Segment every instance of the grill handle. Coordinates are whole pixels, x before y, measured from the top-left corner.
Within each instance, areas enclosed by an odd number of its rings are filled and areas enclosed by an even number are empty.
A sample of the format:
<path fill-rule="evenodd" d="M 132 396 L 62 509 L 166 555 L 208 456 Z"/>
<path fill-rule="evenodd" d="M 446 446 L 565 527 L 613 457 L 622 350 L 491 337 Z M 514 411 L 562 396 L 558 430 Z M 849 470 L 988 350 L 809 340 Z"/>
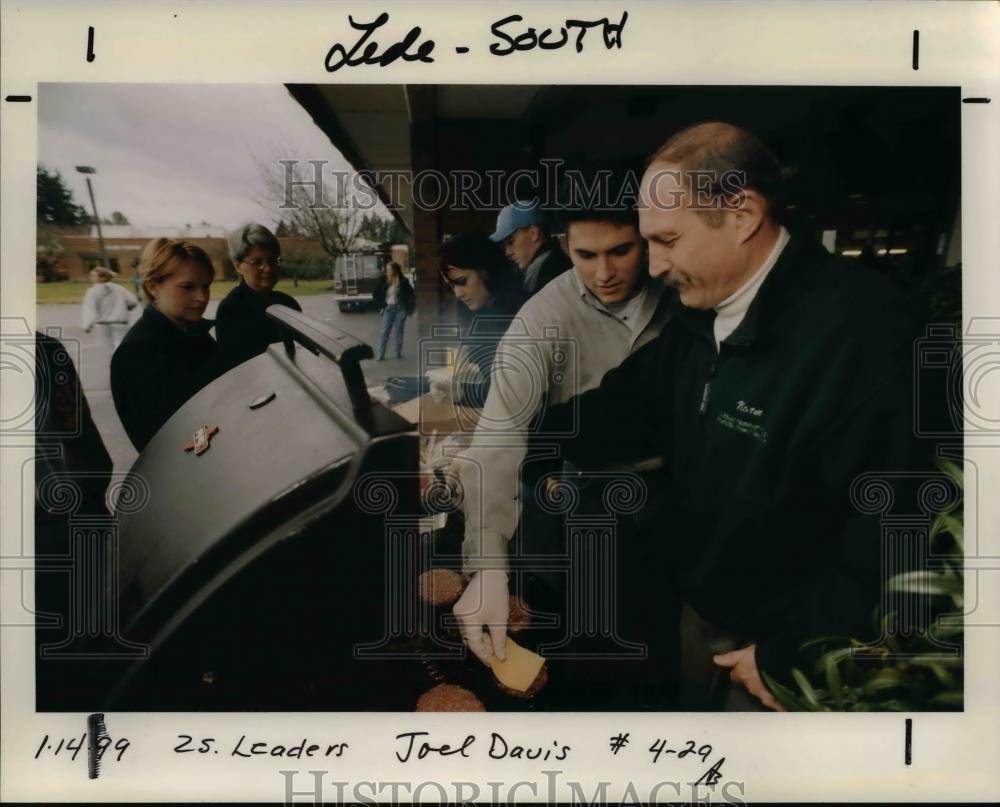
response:
<path fill-rule="evenodd" d="M 347 333 L 320 323 L 286 306 L 275 304 L 266 308 L 266 314 L 288 332 L 292 339 L 315 354 L 322 354 L 335 362 L 340 369 L 355 413 L 368 410 L 372 407 L 360 362 L 374 357 L 373 348 Z"/>

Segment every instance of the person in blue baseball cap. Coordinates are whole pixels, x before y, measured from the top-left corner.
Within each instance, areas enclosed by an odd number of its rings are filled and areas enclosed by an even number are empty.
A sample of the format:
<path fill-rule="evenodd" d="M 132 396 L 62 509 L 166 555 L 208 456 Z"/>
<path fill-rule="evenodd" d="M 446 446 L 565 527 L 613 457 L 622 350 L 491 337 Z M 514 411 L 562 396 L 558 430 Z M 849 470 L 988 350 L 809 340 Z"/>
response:
<path fill-rule="evenodd" d="M 494 242 L 503 243 L 506 255 L 523 273 L 522 287 L 529 296 L 535 294 L 549 282 L 571 266 L 572 262 L 548 231 L 545 215 L 537 200 L 515 202 L 503 208 L 498 215 L 496 231 L 489 237 Z"/>

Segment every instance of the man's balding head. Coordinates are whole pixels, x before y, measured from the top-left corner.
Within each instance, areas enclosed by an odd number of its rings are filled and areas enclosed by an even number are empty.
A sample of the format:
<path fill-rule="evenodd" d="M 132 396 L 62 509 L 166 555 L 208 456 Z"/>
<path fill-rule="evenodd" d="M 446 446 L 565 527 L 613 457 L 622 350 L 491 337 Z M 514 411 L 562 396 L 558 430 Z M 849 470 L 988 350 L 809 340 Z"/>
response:
<path fill-rule="evenodd" d="M 773 215 L 775 193 L 785 175 L 779 162 L 753 134 L 726 123 L 703 123 L 683 130 L 671 138 L 650 157 L 640 188 L 639 212 L 641 233 L 649 241 L 650 275 L 662 278 L 677 289 L 682 305 L 698 309 L 714 308 L 743 285 L 764 260 L 780 232 Z"/>
<path fill-rule="evenodd" d="M 671 136 L 647 161 L 647 170 L 656 163 L 680 171 L 684 186 L 692 197 L 689 204 L 706 217 L 713 227 L 721 223 L 721 209 L 728 203 L 736 203 L 742 191 L 755 190 L 766 203 L 768 216 L 774 217 L 775 201 L 780 198 L 788 173 L 771 151 L 754 135 L 745 129 L 724 122 L 706 122 L 691 126 Z"/>

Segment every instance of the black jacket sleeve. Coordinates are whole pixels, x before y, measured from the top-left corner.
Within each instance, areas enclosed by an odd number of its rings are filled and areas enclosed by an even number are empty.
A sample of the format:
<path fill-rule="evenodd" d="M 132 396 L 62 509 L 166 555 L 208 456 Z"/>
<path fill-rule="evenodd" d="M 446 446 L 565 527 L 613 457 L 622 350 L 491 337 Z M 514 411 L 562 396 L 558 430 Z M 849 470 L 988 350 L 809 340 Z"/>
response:
<path fill-rule="evenodd" d="M 664 371 L 667 365 L 668 338 L 665 332 L 627 358 L 622 364 L 606 373 L 599 386 L 565 402 L 547 408 L 541 424 L 540 435 L 547 440 L 560 440 L 565 457 L 583 469 L 605 468 L 612 465 L 631 463 L 662 455 L 667 449 L 665 428 L 669 378 Z"/>

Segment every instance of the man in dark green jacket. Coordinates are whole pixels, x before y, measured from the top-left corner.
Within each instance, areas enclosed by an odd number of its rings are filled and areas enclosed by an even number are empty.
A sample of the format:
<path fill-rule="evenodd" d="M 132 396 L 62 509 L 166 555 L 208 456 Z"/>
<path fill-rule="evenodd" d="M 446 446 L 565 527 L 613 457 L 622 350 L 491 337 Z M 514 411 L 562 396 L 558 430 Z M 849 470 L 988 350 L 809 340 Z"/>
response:
<path fill-rule="evenodd" d="M 776 160 L 752 134 L 724 123 L 698 124 L 674 136 L 654 156 L 643 178 L 640 217 L 642 234 L 649 240 L 650 272 L 678 289 L 676 315 L 657 339 L 605 375 L 600 387 L 548 411 L 547 424 L 553 428 L 577 415 L 577 436 L 566 444 L 567 455 L 579 464 L 602 466 L 662 454 L 668 469 L 664 500 L 671 519 L 663 528 L 684 597 L 714 638 L 725 638 L 732 651 L 704 656 L 768 708 L 781 708 L 761 679 L 760 670 L 786 682 L 801 641 L 826 634 L 870 638 L 872 610 L 878 603 L 882 558 L 879 524 L 852 507 L 852 484 L 864 472 L 908 470 L 918 456 L 913 439 L 910 373 L 913 330 L 900 298 L 886 280 L 866 267 L 829 254 L 819 245 L 790 236 L 775 220 L 772 200 L 782 172 Z"/>

